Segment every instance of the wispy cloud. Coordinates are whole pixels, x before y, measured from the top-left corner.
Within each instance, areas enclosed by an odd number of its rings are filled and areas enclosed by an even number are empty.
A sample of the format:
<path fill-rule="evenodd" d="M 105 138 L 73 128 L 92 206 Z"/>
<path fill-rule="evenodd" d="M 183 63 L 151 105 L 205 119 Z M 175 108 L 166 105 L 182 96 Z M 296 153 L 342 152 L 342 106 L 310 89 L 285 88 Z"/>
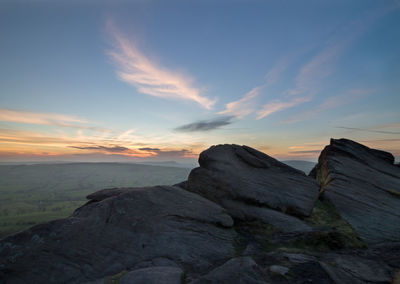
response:
<path fill-rule="evenodd" d="M 232 116 L 222 116 L 224 117 L 219 117 L 215 119 L 209 120 L 198 121 L 193 123 L 188 124 L 175 128 L 176 131 L 185 132 L 199 132 L 210 131 L 228 125 L 232 123 L 234 117 Z"/>
<path fill-rule="evenodd" d="M 321 90 L 323 80 L 331 74 L 334 70 L 335 63 L 346 48 L 367 29 L 361 24 L 372 21 L 369 19 L 361 21 L 356 21 L 350 24 L 350 32 L 340 33 L 340 37 L 334 37 L 330 38 L 322 49 L 301 67 L 295 79 L 295 87 L 291 89 L 285 90 L 281 94 L 285 99 L 275 99 L 263 105 L 261 110 L 257 111 L 257 119 L 262 119 L 276 112 L 291 108 L 303 103 L 311 101 L 316 94 Z M 279 65 L 270 75 L 270 82 L 274 82 L 277 78 L 277 74 L 279 74 L 285 69 Z M 333 98 L 324 105 L 319 107 L 322 109 L 331 107 L 331 105 L 337 104 L 338 100 Z M 287 121 L 289 122 L 296 120 L 296 117 Z M 310 114 L 303 114 L 306 116 Z"/>
<path fill-rule="evenodd" d="M 281 122 L 284 123 L 293 123 L 309 119 L 316 116 L 321 113 L 327 110 L 335 108 L 345 104 L 349 104 L 355 101 L 364 97 L 374 91 L 373 90 L 367 89 L 351 89 L 339 95 L 330 97 L 321 104 L 317 106 L 313 109 L 295 115 Z"/>
<path fill-rule="evenodd" d="M 287 91 L 288 95 L 295 95 L 307 93 L 315 93 L 319 91 L 322 80 L 332 73 L 334 68 L 333 67 L 334 62 L 339 58 L 339 54 L 344 50 L 347 41 L 340 41 L 331 46 L 327 46 L 302 67 L 299 72 L 296 78 L 296 87 Z"/>
<path fill-rule="evenodd" d="M 237 117 L 238 118 L 242 118 L 253 112 L 256 106 L 255 104 L 255 100 L 254 99 L 259 95 L 260 89 L 263 87 L 259 86 L 254 88 L 240 99 L 236 101 L 233 101 L 227 104 L 225 110 L 218 112 L 218 114 L 227 115 L 233 115 Z"/>
<path fill-rule="evenodd" d="M 295 79 L 295 87 L 284 91 L 281 95 L 294 96 L 303 96 L 299 99 L 293 99 L 288 102 L 281 100 L 276 100 L 264 105 L 262 110 L 258 112 L 258 119 L 265 117 L 277 111 L 295 106 L 311 100 L 317 94 L 321 91 L 325 79 L 334 72 L 336 63 L 344 51 L 354 42 L 365 33 L 372 24 L 380 17 L 391 9 L 385 8 L 371 13 L 353 21 L 340 30 L 333 36 L 327 40 L 323 48 L 307 62 L 303 66 L 298 73 Z M 326 104 L 320 106 L 320 112 L 327 108 L 331 108 L 333 105 L 341 103 L 337 99 L 331 98 Z M 287 119 L 287 122 L 296 122 L 297 118 Z M 311 114 L 305 113 L 304 116 L 308 116 Z"/>
<path fill-rule="evenodd" d="M 282 94 L 287 99 L 283 100 L 277 99 L 263 105 L 262 109 L 257 112 L 257 119 L 261 119 L 270 115 L 273 113 L 286 109 L 291 108 L 303 103 L 311 101 L 316 94 L 320 91 L 321 84 L 324 78 L 331 74 L 333 70 L 334 63 L 339 56 L 340 52 L 345 48 L 348 40 L 341 40 L 325 47 L 309 61 L 305 63 L 298 73 L 295 79 L 296 84 L 295 88 L 283 91 Z M 294 99 L 293 96 L 297 96 Z"/>
<path fill-rule="evenodd" d="M 275 100 L 271 102 L 264 105 L 263 105 L 262 109 L 257 112 L 257 119 L 261 119 L 270 115 L 276 112 L 281 111 L 285 109 L 290 108 L 297 105 L 311 100 L 310 96 L 306 97 L 300 97 L 292 99 L 288 102 L 284 102 L 279 100 Z"/>
<path fill-rule="evenodd" d="M 290 151 L 289 154 L 318 154 L 322 151 L 320 150 L 301 150 L 297 151 Z"/>
<path fill-rule="evenodd" d="M 389 134 L 400 135 L 400 132 L 398 131 L 392 131 L 378 130 L 371 128 L 362 128 L 352 127 L 338 126 L 334 128 L 339 128 L 349 130 L 358 131 L 374 133 Z"/>
<path fill-rule="evenodd" d="M 74 123 L 88 123 L 85 119 L 73 116 L 65 115 L 61 114 L 32 112 L 19 110 L 15 110 L 3 108 L 0 108 L 0 121 L 16 122 L 23 123 L 32 124 L 47 125 L 70 126 Z"/>
<path fill-rule="evenodd" d="M 68 147 L 84 150 L 98 150 L 107 152 L 116 153 L 130 152 L 132 150 L 128 148 L 121 146 L 103 146 L 99 145 L 101 146 L 70 146 Z"/>
<path fill-rule="evenodd" d="M 180 150 L 172 149 L 164 149 L 148 147 L 136 148 L 129 148 L 124 146 L 118 145 L 98 145 L 92 146 L 68 146 L 71 148 L 82 150 L 86 150 L 91 152 L 93 151 L 97 153 L 110 154 L 116 154 L 124 156 L 128 156 L 136 158 L 155 158 L 159 159 L 169 158 L 173 159 L 174 158 L 180 158 L 191 157 L 192 151 L 185 149 L 178 149 Z"/>
<path fill-rule="evenodd" d="M 140 151 L 151 151 L 156 152 L 161 150 L 158 148 L 142 147 L 144 148 L 139 148 Z"/>
<path fill-rule="evenodd" d="M 382 9 L 367 13 L 337 30 L 335 34 L 327 40 L 323 48 L 309 61 L 301 68 L 296 78 L 296 87 L 287 91 L 288 94 L 292 95 L 316 93 L 322 88 L 323 80 L 331 74 L 335 69 L 335 64 L 343 53 L 356 41 L 382 16 L 393 9 L 389 6 L 381 8 Z"/>
<path fill-rule="evenodd" d="M 400 138 L 394 138 L 392 139 L 382 139 L 366 140 L 361 141 L 359 142 L 366 143 L 393 143 L 391 142 L 399 143 L 399 144 L 396 145 L 400 145 L 400 139 Z"/>
<path fill-rule="evenodd" d="M 304 143 L 300 145 L 296 145 L 292 146 L 289 147 L 290 150 L 315 150 L 315 148 L 320 149 L 327 145 L 323 142 L 315 142 L 311 143 Z"/>
<path fill-rule="evenodd" d="M 185 158 L 186 157 L 193 157 L 196 155 L 193 155 L 192 151 L 186 149 L 174 150 L 163 150 L 159 149 L 155 151 L 149 151 L 153 153 L 152 158 L 165 159 Z"/>
<path fill-rule="evenodd" d="M 98 132 L 107 133 L 111 132 L 111 130 L 106 128 L 90 125 L 86 119 L 74 116 L 62 114 L 50 113 L 33 112 L 21 110 L 16 110 L 4 108 L 0 108 L 0 121 L 21 123 L 28 124 L 55 126 L 61 127 L 72 128 L 80 130 L 89 130 Z"/>
<path fill-rule="evenodd" d="M 115 133 L 106 133 L 103 135 L 95 135 L 91 134 L 86 136 L 84 132 L 79 131 L 74 135 L 71 133 L 56 132 L 44 133 L 40 132 L 0 128 L 0 157 L 7 157 L 7 159 L 17 158 L 20 160 L 24 158 L 34 160 L 48 157 L 52 159 L 92 160 L 99 161 L 103 160 L 124 161 L 135 159 L 145 159 L 149 158 L 157 160 L 170 158 L 171 159 L 192 159 L 196 157 L 199 147 L 204 149 L 204 146 L 199 146 L 194 143 L 180 143 L 180 148 L 173 147 L 179 143 L 165 140 L 168 137 L 156 137 L 136 136 L 131 140 L 125 140 L 131 137 L 132 130 L 125 131 L 121 134 Z M 154 138 L 161 141 L 161 144 L 154 144 Z"/>
<path fill-rule="evenodd" d="M 193 86 L 193 80 L 187 76 L 162 66 L 153 61 L 139 50 L 135 43 L 122 34 L 110 23 L 109 29 L 114 41 L 114 50 L 110 51 L 109 54 L 116 64 L 118 69 L 117 73 L 119 78 L 123 81 L 134 86 L 139 92 L 144 94 L 167 99 L 175 99 L 190 100 L 195 102 L 207 109 L 211 109 L 216 100 L 212 100 L 200 94 L 200 90 Z"/>
<path fill-rule="evenodd" d="M 395 129 L 400 129 L 400 122 L 395 122 L 397 123 L 390 123 L 384 124 L 373 126 L 374 129 L 386 129 L 390 128 L 393 129 L 397 128 Z"/>
<path fill-rule="evenodd" d="M 224 110 L 219 112 L 218 114 L 227 115 L 232 115 L 238 118 L 242 118 L 254 112 L 257 108 L 256 99 L 260 94 L 262 90 L 278 81 L 280 74 L 286 69 L 288 60 L 286 58 L 281 60 L 277 63 L 269 70 L 265 76 L 265 82 L 261 85 L 255 87 L 238 100 L 227 103 Z"/>

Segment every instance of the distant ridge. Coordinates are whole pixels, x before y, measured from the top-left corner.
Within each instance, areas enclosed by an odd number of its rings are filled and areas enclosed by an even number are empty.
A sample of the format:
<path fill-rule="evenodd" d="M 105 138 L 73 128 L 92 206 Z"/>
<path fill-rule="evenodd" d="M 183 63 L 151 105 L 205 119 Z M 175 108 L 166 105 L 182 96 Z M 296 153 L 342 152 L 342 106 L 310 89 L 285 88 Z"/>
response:
<path fill-rule="evenodd" d="M 57 165 L 62 164 L 124 164 L 133 165 L 131 164 L 137 165 L 156 166 L 169 167 L 190 168 L 194 168 L 197 164 L 183 163 L 172 161 L 145 161 L 141 162 L 135 161 L 129 162 L 121 161 L 123 162 L 115 161 L 59 161 L 22 161 L 20 162 L 0 162 L 0 166 L 9 165 L 49 165 L 53 164 Z"/>
<path fill-rule="evenodd" d="M 193 164 L 185 163 L 181 163 L 174 161 L 159 161 L 161 162 L 155 161 L 146 161 L 142 162 L 135 162 L 135 164 L 139 164 L 157 166 L 173 167 L 188 168 L 193 168 L 197 165 Z"/>
<path fill-rule="evenodd" d="M 300 170 L 306 173 L 307 174 L 311 173 L 310 172 L 314 167 L 317 163 L 308 161 L 300 160 L 284 160 L 282 162 L 292 167 Z"/>

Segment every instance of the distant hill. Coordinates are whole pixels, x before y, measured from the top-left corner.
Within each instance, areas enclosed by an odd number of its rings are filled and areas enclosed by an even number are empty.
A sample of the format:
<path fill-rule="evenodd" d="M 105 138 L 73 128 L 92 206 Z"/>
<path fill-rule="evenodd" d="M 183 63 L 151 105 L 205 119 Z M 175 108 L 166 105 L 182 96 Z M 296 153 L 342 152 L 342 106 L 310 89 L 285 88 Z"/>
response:
<path fill-rule="evenodd" d="M 313 169 L 316 164 L 315 162 L 306 161 L 300 160 L 287 160 L 282 162 L 292 167 L 300 170 L 306 173 L 307 175 Z"/>
<path fill-rule="evenodd" d="M 150 165 L 157 166 L 174 167 L 187 168 L 191 168 L 191 169 L 197 166 L 198 165 L 186 163 L 181 163 L 174 161 L 159 161 L 161 162 L 155 161 L 145 161 L 143 162 L 139 162 L 135 164 Z"/>
<path fill-rule="evenodd" d="M 127 163 L 61 163 L 57 162 L 52 164 L 48 163 L 0 165 L 0 237 L 26 228 L 38 223 L 69 216 L 75 209 L 85 203 L 87 195 L 101 189 L 117 187 L 130 187 L 151 186 L 165 184 L 171 185 L 187 179 L 190 169 L 179 164 L 172 167 L 167 164 L 154 166 L 150 165 Z"/>

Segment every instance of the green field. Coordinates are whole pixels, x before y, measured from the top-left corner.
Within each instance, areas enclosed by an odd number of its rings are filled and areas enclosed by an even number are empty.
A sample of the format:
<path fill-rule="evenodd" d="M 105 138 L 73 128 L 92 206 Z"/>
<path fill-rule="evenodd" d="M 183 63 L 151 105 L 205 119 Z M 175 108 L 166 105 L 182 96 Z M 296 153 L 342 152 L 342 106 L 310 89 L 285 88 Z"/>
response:
<path fill-rule="evenodd" d="M 46 164 L 24 165 L 0 165 L 0 238 L 12 233 L 25 229 L 36 224 L 68 216 L 78 207 L 85 203 L 87 195 L 100 189 L 116 187 L 130 187 L 149 186 L 165 184 L 170 185 L 186 180 L 190 170 L 189 168 L 169 167 L 134 164 L 114 163 L 73 163 L 69 164 Z"/>

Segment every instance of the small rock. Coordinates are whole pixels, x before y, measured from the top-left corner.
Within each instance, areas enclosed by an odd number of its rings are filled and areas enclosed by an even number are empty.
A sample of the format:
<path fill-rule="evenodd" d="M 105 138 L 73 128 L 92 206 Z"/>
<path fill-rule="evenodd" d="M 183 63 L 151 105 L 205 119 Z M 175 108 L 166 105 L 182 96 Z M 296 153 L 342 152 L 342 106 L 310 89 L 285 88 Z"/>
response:
<path fill-rule="evenodd" d="M 283 266 L 277 265 L 273 265 L 269 267 L 269 270 L 273 273 L 278 274 L 282 276 L 284 276 L 289 272 L 289 268 Z"/>

